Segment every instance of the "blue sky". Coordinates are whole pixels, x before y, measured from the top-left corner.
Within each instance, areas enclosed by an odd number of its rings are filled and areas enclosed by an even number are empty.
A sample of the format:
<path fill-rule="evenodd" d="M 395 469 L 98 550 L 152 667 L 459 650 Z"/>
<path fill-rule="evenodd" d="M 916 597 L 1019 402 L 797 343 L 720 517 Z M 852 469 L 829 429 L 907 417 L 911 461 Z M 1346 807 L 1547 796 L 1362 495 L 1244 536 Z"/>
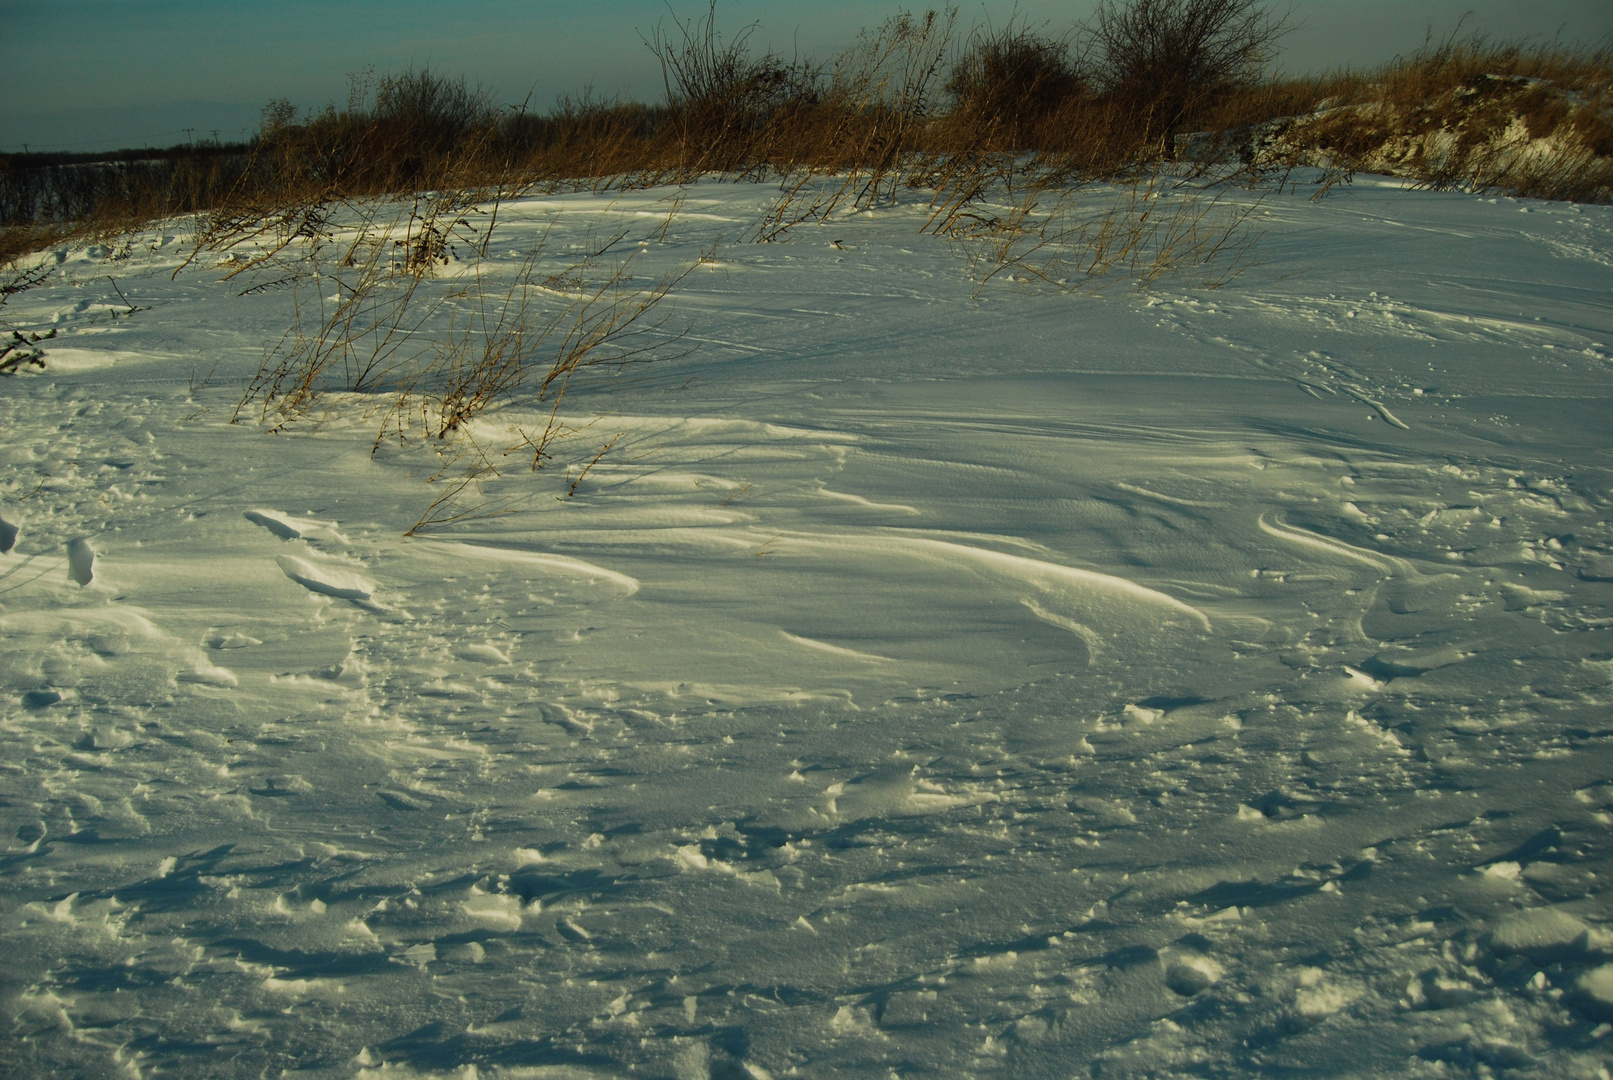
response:
<path fill-rule="evenodd" d="M 426 64 L 492 88 L 505 101 L 519 101 L 532 91 L 534 106 L 546 109 L 559 96 L 592 87 L 596 95 L 652 99 L 661 93 L 660 71 L 640 38 L 670 13 L 660 0 L 0 0 L 0 34 L 11 60 L 0 71 L 0 149 L 92 149 L 169 144 L 213 135 L 236 139 L 255 127 L 264 102 L 281 96 L 308 108 L 346 99 L 348 74 L 372 65 L 381 72 Z M 1590 43 L 1613 36 L 1613 2 L 1599 0 L 1294 0 L 1295 31 L 1285 41 L 1280 66 L 1295 73 L 1342 65 L 1367 66 L 1420 46 L 1429 31 L 1446 36 L 1470 10 L 1465 27 L 1503 39 L 1530 37 Z M 718 21 L 730 31 L 760 21 L 754 44 L 829 58 L 868 26 L 907 5 L 826 0 L 722 0 Z M 1026 21 L 1061 32 L 1090 15 L 1094 0 L 989 0 L 960 5 L 964 22 L 1003 21 L 1017 11 Z M 705 12 L 702 0 L 671 0 L 671 10 L 684 18 Z"/>

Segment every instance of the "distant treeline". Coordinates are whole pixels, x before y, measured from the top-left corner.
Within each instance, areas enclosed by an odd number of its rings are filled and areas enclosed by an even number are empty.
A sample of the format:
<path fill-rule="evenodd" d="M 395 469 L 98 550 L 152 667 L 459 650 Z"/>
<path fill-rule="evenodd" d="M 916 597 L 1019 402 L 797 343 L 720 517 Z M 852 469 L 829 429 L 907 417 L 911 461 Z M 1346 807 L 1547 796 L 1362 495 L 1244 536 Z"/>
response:
<path fill-rule="evenodd" d="M 253 149 L 252 143 L 187 145 L 160 149 L 122 150 L 101 154 L 0 154 L 0 226 L 15 227 L 38 223 L 60 225 L 90 221 L 113 212 L 117 217 L 142 218 L 203 211 L 216 204 L 221 195 L 239 184 L 248 171 Z"/>
<path fill-rule="evenodd" d="M 142 161 L 169 160 L 239 155 L 248 152 L 251 142 L 224 143 L 204 140 L 199 142 L 180 144 L 165 148 L 130 148 L 98 152 L 46 152 L 0 153 L 0 167 L 26 170 L 71 165 L 119 163 Z"/>

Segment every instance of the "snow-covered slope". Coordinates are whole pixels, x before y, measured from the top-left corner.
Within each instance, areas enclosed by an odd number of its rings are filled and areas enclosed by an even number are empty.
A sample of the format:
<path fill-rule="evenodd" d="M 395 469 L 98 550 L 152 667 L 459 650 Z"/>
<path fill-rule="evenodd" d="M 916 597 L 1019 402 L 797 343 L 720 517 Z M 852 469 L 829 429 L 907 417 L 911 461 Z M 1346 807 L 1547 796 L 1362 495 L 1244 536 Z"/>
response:
<path fill-rule="evenodd" d="M 351 404 L 320 426 L 274 436 L 227 422 L 244 383 L 292 319 L 290 294 L 180 265 L 184 228 L 136 236 L 131 251 L 58 250 L 59 274 L 6 306 L 18 325 L 59 328 L 43 371 L 0 382 L 0 515 L 19 531 L 0 563 L 0 797 L 5 1073 L 15 1076 L 1089 1076 L 1606 1075 L 1613 1026 L 1613 303 L 1613 211 L 1401 190 L 1360 180 L 1323 202 L 1267 195 L 1255 267 L 1222 291 L 1060 293 L 998 277 L 977 298 L 957 253 L 919 233 L 921 202 L 795 230 L 786 244 L 725 246 L 668 301 L 698 351 L 573 390 L 567 476 L 510 469 L 482 497 L 500 512 L 403 538 L 432 497 L 430 455 L 371 448 L 375 424 Z M 513 270 L 549 222 L 551 244 L 660 223 L 670 191 L 607 199 L 584 193 L 505 206 L 489 267 Z M 703 183 L 640 258 L 652 276 L 753 225 L 767 190 Z M 489 446 L 542 414 L 514 406 L 477 421 Z"/>

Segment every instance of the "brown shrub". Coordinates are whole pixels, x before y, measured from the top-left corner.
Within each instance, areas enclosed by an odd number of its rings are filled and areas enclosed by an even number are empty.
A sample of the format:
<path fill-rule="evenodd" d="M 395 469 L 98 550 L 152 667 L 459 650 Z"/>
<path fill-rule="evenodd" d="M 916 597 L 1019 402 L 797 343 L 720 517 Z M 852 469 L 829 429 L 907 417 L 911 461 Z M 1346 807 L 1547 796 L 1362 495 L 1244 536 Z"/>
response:
<path fill-rule="evenodd" d="M 1012 24 L 998 31 L 976 31 L 962 57 L 954 63 L 943 86 L 953 103 L 944 125 L 954 130 L 940 137 L 964 137 L 993 150 L 1040 149 L 1048 119 L 1088 93 L 1087 81 L 1079 72 L 1066 40 L 1046 38 Z"/>
<path fill-rule="evenodd" d="M 1152 131 L 1169 135 L 1227 93 L 1256 84 L 1275 53 L 1276 42 L 1288 31 L 1285 17 L 1275 15 L 1257 0 L 1106 0 L 1097 7 L 1092 33 L 1096 50 L 1095 73 L 1101 86 Z"/>

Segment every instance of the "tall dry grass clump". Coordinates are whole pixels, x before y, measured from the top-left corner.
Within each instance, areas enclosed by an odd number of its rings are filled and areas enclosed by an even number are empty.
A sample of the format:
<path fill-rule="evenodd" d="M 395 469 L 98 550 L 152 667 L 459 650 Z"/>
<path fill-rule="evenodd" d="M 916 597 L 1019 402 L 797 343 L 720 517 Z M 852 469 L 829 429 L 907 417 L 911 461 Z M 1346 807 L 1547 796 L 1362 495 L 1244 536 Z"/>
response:
<path fill-rule="evenodd" d="M 544 238 L 513 268 L 492 266 L 484 256 L 497 222 L 488 214 L 473 223 L 460 191 L 419 198 L 404 211 L 398 203 L 355 199 L 335 206 L 317 230 L 284 238 L 238 237 L 230 247 L 253 252 L 232 273 L 293 290 L 295 314 L 288 332 L 271 348 L 237 404 L 232 421 L 253 420 L 275 433 L 357 415 L 372 423 L 373 448 L 427 449 L 438 461 L 431 480 L 441 491 L 412 532 L 481 514 L 480 504 L 465 494 L 520 460 L 535 472 L 549 465 L 561 440 L 577 432 L 560 411 L 567 393 L 584 375 L 677 356 L 682 333 L 669 326 L 661 305 L 696 262 L 646 284 L 635 279 L 626 232 L 611 234 L 580 255 L 552 258 Z M 436 259 L 419 259 L 420 239 L 451 218 L 468 256 L 453 276 L 438 277 Z M 538 411 L 539 424 L 511 435 L 477 430 L 480 417 L 511 404 Z"/>
<path fill-rule="evenodd" d="M 957 13 L 955 9 L 916 16 L 902 13 L 861 36 L 828 70 L 821 95 L 810 107 L 794 110 L 752 172 L 779 177 L 781 194 L 752 236 L 763 243 L 780 239 L 796 226 L 823 221 L 840 209 L 863 209 L 894 200 L 903 187 L 935 186 L 938 163 L 923 142 L 938 112 L 945 62 L 957 34 Z"/>
<path fill-rule="evenodd" d="M 751 24 L 725 40 L 718 27 L 716 1 L 712 0 L 705 16 L 684 21 L 673 18 L 671 30 L 659 24 L 646 41 L 662 68 L 667 105 L 650 142 L 659 145 L 662 161 L 682 177 L 711 172 L 745 171 L 769 156 L 769 146 L 788 128 L 796 126 L 799 113 L 816 108 L 822 101 L 822 71 L 807 62 L 787 62 L 771 52 L 752 57 L 747 43 L 759 26 Z"/>
<path fill-rule="evenodd" d="M 1246 269 L 1258 234 L 1252 223 L 1260 201 L 1233 199 L 1224 186 L 1210 192 L 1156 171 L 1122 182 L 1087 188 L 1030 187 L 995 206 L 983 197 L 973 211 L 956 222 L 946 235 L 964 252 L 978 297 L 995 278 L 1034 282 L 1066 291 L 1095 290 L 1118 284 L 1145 287 L 1167 277 L 1195 288 L 1218 289 Z"/>

